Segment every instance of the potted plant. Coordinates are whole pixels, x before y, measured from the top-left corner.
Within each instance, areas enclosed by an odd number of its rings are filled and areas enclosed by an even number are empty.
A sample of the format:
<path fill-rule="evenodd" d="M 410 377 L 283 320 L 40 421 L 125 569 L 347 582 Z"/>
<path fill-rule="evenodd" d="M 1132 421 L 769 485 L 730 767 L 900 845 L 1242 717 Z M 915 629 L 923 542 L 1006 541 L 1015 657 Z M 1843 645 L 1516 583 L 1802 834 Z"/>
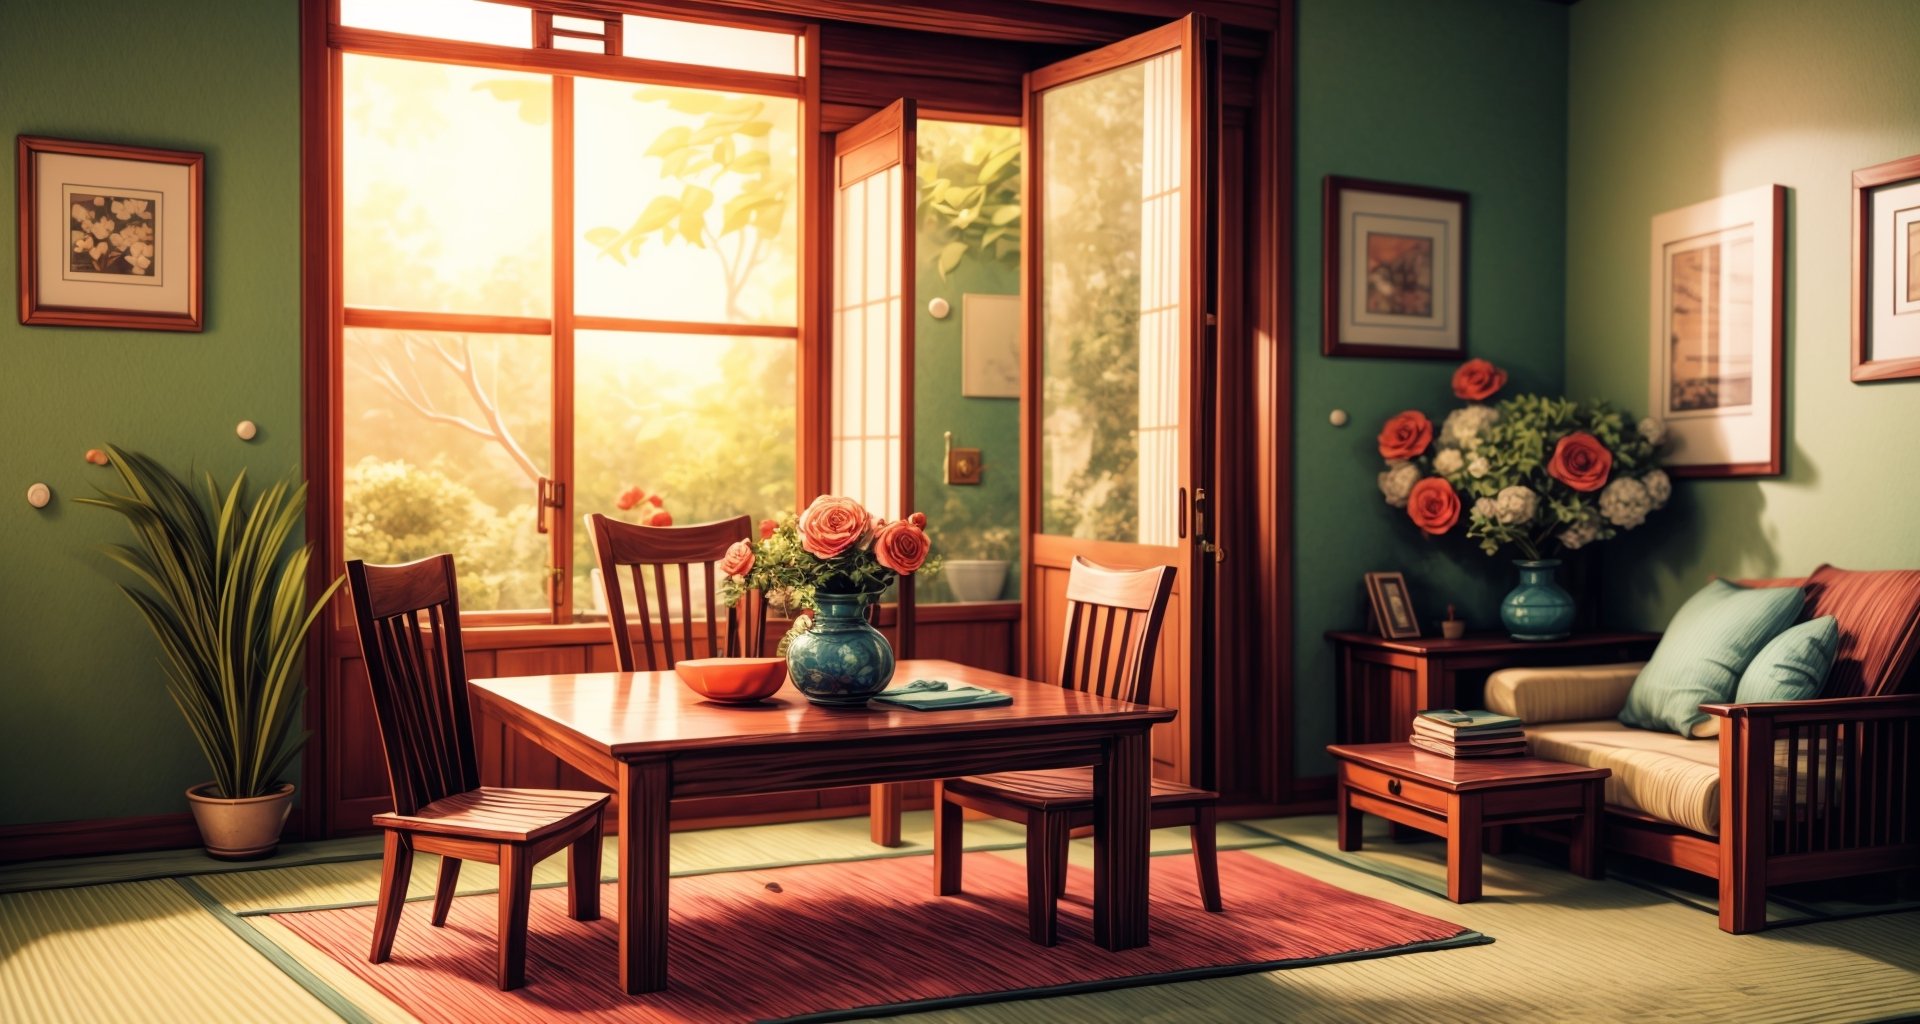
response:
<path fill-rule="evenodd" d="M 309 610 L 304 592 L 309 548 L 288 546 L 305 508 L 305 487 L 278 482 L 250 501 L 244 471 L 224 491 L 208 473 L 197 491 L 150 457 L 109 446 L 107 454 L 130 492 L 76 500 L 123 515 L 136 535 L 137 546 L 109 545 L 104 552 L 135 577 L 136 583 L 120 585 L 159 641 L 169 691 L 213 770 L 214 778 L 186 790 L 208 854 L 221 859 L 254 859 L 274 852 L 295 788 L 281 777 L 307 741 L 298 724 L 305 697 L 303 650 L 307 632 L 341 581 L 336 579 Z"/>
<path fill-rule="evenodd" d="M 1484 359 L 1463 363 L 1452 378 L 1453 393 L 1470 404 L 1449 413 L 1438 428 L 1419 410 L 1406 410 L 1388 420 L 1378 438 L 1378 451 L 1387 463 L 1376 479 L 1387 504 L 1404 510 L 1415 526 L 1430 536 L 1446 536 L 1464 521 L 1464 533 L 1490 557 L 1511 548 L 1522 581 L 1502 600 L 1501 621 L 1517 640 L 1552 640 L 1570 632 L 1574 611 L 1572 597 L 1553 580 L 1560 551 L 1579 549 L 1637 527 L 1671 498 L 1672 481 L 1657 465 L 1657 455 L 1665 440 L 1665 424 L 1652 417 L 1635 422 L 1605 402 L 1578 403 L 1562 398 L 1523 393 L 1487 404 L 1506 384 L 1507 374 Z"/>
<path fill-rule="evenodd" d="M 731 605 L 748 590 L 760 590 L 774 611 L 799 614 L 781 644 L 793 685 L 813 703 L 829 706 L 859 706 L 886 687 L 894 671 L 894 655 L 884 636 L 867 622 L 863 611 L 901 577 L 937 567 L 929 562 L 930 544 L 921 512 L 892 522 L 875 517 L 851 497 L 823 496 L 814 500 L 803 513 L 762 521 L 758 541 L 736 541 L 721 562 L 720 600 Z"/>

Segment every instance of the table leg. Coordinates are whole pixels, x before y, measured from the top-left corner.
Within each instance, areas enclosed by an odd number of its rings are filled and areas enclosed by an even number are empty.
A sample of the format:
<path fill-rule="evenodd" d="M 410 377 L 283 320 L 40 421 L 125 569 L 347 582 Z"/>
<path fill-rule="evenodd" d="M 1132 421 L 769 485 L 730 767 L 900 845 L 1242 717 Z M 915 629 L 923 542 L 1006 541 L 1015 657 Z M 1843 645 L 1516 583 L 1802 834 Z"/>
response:
<path fill-rule="evenodd" d="M 1363 813 L 1351 805 L 1352 789 L 1342 781 L 1337 788 L 1337 809 L 1338 848 L 1343 851 L 1359 851 L 1362 847 Z"/>
<path fill-rule="evenodd" d="M 667 986 L 670 770 L 666 760 L 621 761 L 618 767 L 619 839 L 618 862 L 619 939 L 619 971 L 622 988 L 630 995 L 664 990 Z"/>
<path fill-rule="evenodd" d="M 1484 837 L 1481 802 L 1477 794 L 1455 794 L 1448 797 L 1447 897 L 1456 904 L 1479 900 L 1482 892 L 1482 845 Z"/>
<path fill-rule="evenodd" d="M 1104 948 L 1117 951 L 1148 945 L 1149 792 L 1151 765 L 1145 728 L 1114 736 L 1108 743 L 1106 762 L 1094 768 L 1095 881 L 1094 938 Z"/>
<path fill-rule="evenodd" d="M 891 848 L 901 846 L 901 825 L 903 784 L 877 784 L 870 786 L 870 838 L 875 845 Z"/>
<path fill-rule="evenodd" d="M 1599 781 L 1583 783 L 1583 812 L 1574 824 L 1570 854 L 1570 867 L 1574 873 L 1589 879 L 1603 879 L 1605 875 L 1601 849 L 1602 805 L 1603 784 Z"/>

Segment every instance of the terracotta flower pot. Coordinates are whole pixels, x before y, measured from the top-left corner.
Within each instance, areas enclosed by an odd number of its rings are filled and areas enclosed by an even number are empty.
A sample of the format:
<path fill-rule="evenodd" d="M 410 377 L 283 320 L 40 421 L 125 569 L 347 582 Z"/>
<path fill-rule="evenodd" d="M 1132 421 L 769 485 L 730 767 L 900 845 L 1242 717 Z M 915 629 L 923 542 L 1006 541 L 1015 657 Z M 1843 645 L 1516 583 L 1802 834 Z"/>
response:
<path fill-rule="evenodd" d="M 206 782 L 189 788 L 186 792 L 207 853 L 214 858 L 228 860 L 248 860 L 264 858 L 275 852 L 295 791 L 294 784 L 283 783 L 274 791 L 262 796 L 230 799 L 213 796 L 215 782 Z"/>

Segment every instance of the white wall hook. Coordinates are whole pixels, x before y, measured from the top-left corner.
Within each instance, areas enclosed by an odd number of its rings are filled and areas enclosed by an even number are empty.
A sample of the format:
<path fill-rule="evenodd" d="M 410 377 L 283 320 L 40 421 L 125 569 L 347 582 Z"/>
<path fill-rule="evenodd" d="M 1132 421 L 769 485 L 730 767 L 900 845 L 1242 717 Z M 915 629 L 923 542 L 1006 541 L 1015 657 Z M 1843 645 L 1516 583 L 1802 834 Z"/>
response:
<path fill-rule="evenodd" d="M 949 315 L 951 308 L 949 303 L 945 298 L 935 297 L 928 304 L 928 312 L 934 319 L 944 319 Z"/>
<path fill-rule="evenodd" d="M 45 483 L 35 482 L 27 490 L 27 501 L 33 508 L 45 508 L 51 501 L 51 490 Z"/>
<path fill-rule="evenodd" d="M 1336 408 L 1331 411 L 1328 418 L 1331 425 L 1337 428 L 1345 426 L 1349 421 L 1349 414 L 1343 409 Z"/>
<path fill-rule="evenodd" d="M 241 420 L 236 427 L 236 434 L 242 441 L 251 441 L 257 434 L 257 426 L 252 420 Z"/>

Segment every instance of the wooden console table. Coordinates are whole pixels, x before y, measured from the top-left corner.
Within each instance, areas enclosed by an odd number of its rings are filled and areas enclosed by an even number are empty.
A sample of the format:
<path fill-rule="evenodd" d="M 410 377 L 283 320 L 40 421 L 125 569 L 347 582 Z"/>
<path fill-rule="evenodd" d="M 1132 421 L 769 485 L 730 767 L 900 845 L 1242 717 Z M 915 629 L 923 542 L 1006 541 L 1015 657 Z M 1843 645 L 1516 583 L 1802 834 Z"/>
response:
<path fill-rule="evenodd" d="M 1660 634 L 1639 632 L 1580 633 L 1561 641 L 1531 642 L 1515 640 L 1504 634 L 1469 635 L 1459 640 L 1432 638 L 1389 640 L 1372 633 L 1331 632 L 1326 635 L 1335 645 L 1338 670 L 1338 736 L 1341 743 L 1403 742 L 1409 737 L 1414 714 L 1430 707 L 1482 707 L 1482 688 L 1488 674 L 1501 668 L 1639 661 L 1650 657 Z"/>

